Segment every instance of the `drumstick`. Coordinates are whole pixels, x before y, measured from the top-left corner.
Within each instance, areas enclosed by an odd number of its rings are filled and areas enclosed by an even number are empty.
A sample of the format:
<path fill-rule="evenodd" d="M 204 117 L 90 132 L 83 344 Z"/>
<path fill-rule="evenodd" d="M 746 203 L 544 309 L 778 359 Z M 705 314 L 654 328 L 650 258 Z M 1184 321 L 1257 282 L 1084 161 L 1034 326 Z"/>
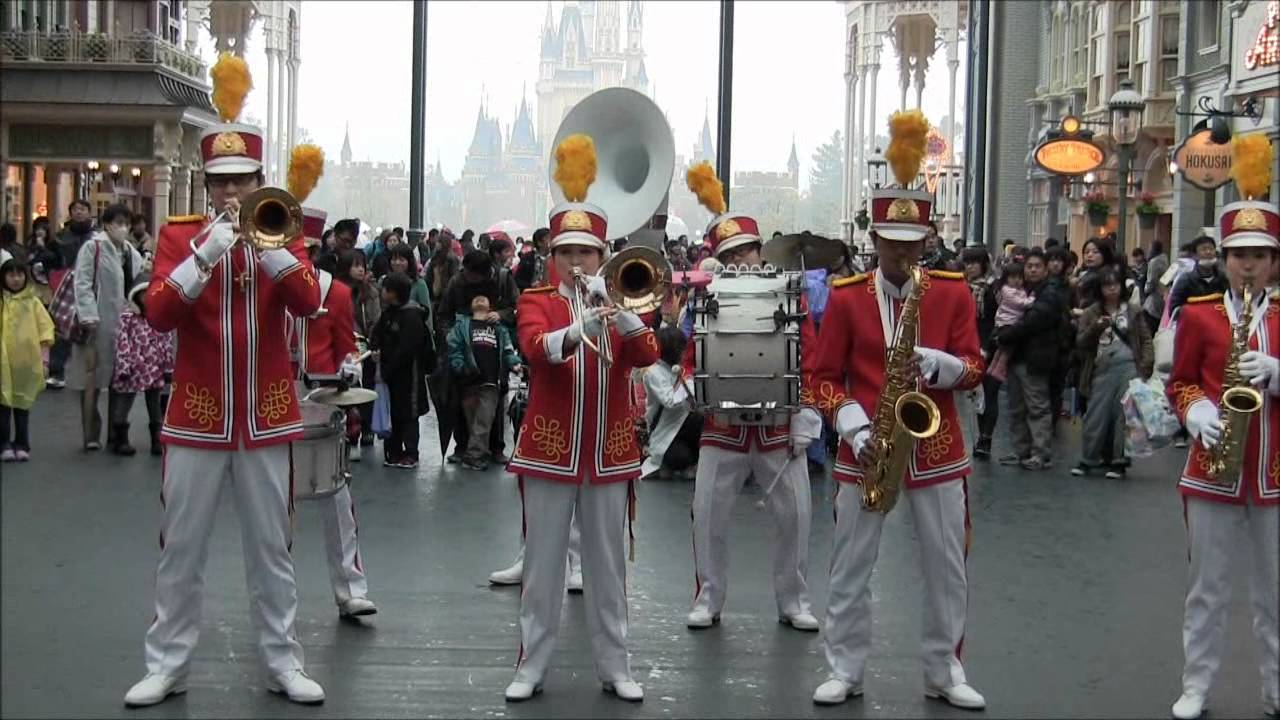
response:
<path fill-rule="evenodd" d="M 796 458 L 795 456 L 789 456 L 764 492 L 762 498 L 756 502 L 756 507 L 762 510 L 765 506 L 765 501 L 771 493 L 789 466 Z"/>

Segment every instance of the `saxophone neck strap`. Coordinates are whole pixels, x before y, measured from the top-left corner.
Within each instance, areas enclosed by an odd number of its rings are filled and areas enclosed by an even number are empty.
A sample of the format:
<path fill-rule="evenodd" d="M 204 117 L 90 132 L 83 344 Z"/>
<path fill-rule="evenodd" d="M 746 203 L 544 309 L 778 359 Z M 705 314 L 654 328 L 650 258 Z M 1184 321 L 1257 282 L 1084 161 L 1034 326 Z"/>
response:
<path fill-rule="evenodd" d="M 1249 330 L 1249 337 L 1253 337 L 1261 325 L 1266 314 L 1268 293 L 1260 292 L 1252 296 L 1253 310 Z M 1224 297 L 1224 305 L 1229 322 L 1234 331 L 1240 322 L 1243 311 L 1242 299 L 1232 290 L 1228 290 Z"/>
<path fill-rule="evenodd" d="M 886 353 L 893 347 L 896 336 L 896 329 L 902 304 L 910 295 L 913 288 L 913 280 L 909 278 L 901 287 L 896 286 L 883 277 L 878 270 L 875 274 L 875 287 L 881 327 L 885 346 Z"/>

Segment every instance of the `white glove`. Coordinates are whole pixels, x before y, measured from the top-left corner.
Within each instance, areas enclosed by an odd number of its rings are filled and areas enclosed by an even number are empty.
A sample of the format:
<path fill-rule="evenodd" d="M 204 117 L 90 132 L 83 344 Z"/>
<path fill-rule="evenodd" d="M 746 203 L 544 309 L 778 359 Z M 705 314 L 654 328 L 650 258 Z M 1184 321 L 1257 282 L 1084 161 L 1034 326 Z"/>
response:
<path fill-rule="evenodd" d="M 1275 385 L 1277 376 L 1280 376 L 1280 359 L 1260 352 L 1251 350 L 1241 355 L 1239 366 L 1240 373 L 1256 387 L 1270 387 Z"/>
<path fill-rule="evenodd" d="M 604 308 L 590 307 L 583 312 L 581 327 L 576 322 L 569 326 L 568 336 L 573 343 L 581 343 L 584 335 L 593 339 L 602 336 L 605 327 L 601 318 Z"/>
<path fill-rule="evenodd" d="M 811 408 L 804 408 L 791 418 L 789 430 L 791 444 L 794 456 L 803 455 L 812 442 L 822 433 L 822 420 L 816 411 Z"/>
<path fill-rule="evenodd" d="M 1189 433 L 1198 438 L 1202 446 L 1206 449 L 1211 449 L 1220 441 L 1222 433 L 1222 426 L 1217 407 L 1210 400 L 1202 399 L 1193 404 L 1188 410 L 1185 424 Z"/>
<path fill-rule="evenodd" d="M 953 355 L 939 350 L 918 346 L 914 350 L 919 361 L 920 373 L 927 386 L 934 389 L 952 389 L 964 373 L 964 364 Z"/>
<path fill-rule="evenodd" d="M 349 356 L 343 361 L 338 374 L 347 381 L 349 385 L 355 386 L 359 386 L 362 375 L 362 367 L 360 363 L 356 361 L 353 356 Z"/>
<path fill-rule="evenodd" d="M 199 266 L 203 268 L 212 268 L 227 252 L 237 242 L 231 222 L 220 222 L 214 226 L 205 240 L 195 251 Z"/>
<path fill-rule="evenodd" d="M 586 277 L 587 283 L 587 287 L 588 303 L 593 299 L 598 299 L 604 301 L 609 300 L 606 283 L 603 277 L 596 275 Z"/>
<path fill-rule="evenodd" d="M 643 322 L 635 313 L 619 310 L 614 316 L 613 320 L 619 330 L 624 336 L 636 332 L 644 327 Z"/>
<path fill-rule="evenodd" d="M 849 436 L 844 436 L 844 440 L 850 444 L 855 460 L 860 455 L 863 448 L 869 441 L 871 437 L 871 431 L 869 426 L 854 432 Z"/>

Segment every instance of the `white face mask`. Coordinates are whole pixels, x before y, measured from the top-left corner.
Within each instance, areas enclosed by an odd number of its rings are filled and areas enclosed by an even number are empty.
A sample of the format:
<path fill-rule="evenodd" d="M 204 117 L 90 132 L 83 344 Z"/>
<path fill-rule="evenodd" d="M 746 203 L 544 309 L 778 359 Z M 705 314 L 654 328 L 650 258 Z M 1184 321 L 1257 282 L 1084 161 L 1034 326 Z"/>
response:
<path fill-rule="evenodd" d="M 110 239 L 118 243 L 124 242 L 128 235 L 129 229 L 127 225 L 113 224 L 106 225 L 105 231 Z"/>

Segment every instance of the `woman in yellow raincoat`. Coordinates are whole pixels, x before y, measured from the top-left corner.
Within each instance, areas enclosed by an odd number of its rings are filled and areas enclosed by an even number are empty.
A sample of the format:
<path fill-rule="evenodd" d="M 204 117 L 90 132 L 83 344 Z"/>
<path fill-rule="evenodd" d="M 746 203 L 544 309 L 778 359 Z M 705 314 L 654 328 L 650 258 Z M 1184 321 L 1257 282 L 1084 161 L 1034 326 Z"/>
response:
<path fill-rule="evenodd" d="M 26 263 L 10 257 L 0 264 L 0 461 L 28 461 L 30 454 L 28 419 L 30 410 L 45 384 L 44 355 L 55 338 L 52 320 L 32 287 Z"/>

